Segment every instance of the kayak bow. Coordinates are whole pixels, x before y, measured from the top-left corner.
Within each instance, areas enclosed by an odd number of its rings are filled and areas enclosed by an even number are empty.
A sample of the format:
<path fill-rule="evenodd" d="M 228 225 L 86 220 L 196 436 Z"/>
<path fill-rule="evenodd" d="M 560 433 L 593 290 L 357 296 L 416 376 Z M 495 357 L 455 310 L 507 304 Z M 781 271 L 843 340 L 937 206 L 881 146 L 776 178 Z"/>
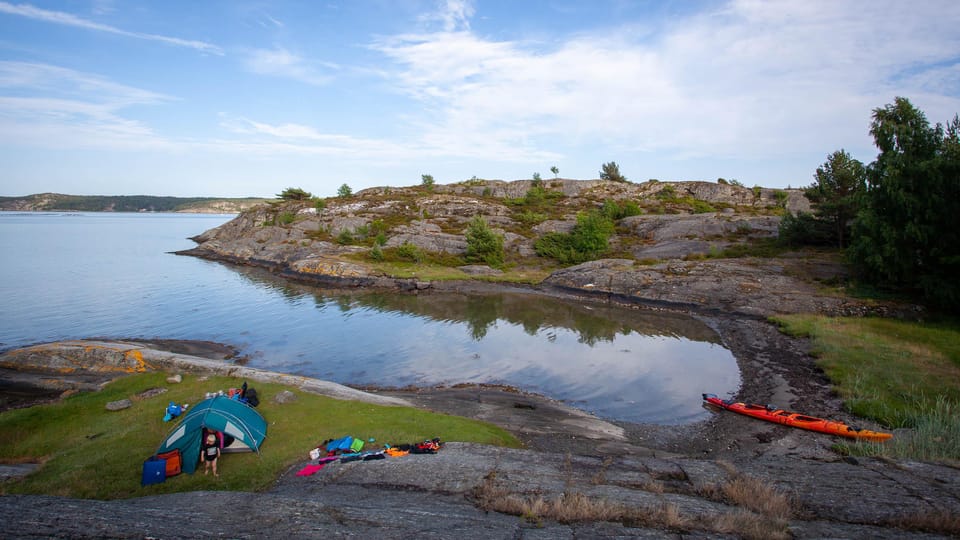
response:
<path fill-rule="evenodd" d="M 892 438 L 893 434 L 850 427 L 843 423 L 805 415 L 780 409 L 769 405 L 747 404 L 730 400 L 722 400 L 714 394 L 703 394 L 703 399 L 710 404 L 744 415 L 770 422 L 828 434 L 869 441 L 881 442 Z"/>

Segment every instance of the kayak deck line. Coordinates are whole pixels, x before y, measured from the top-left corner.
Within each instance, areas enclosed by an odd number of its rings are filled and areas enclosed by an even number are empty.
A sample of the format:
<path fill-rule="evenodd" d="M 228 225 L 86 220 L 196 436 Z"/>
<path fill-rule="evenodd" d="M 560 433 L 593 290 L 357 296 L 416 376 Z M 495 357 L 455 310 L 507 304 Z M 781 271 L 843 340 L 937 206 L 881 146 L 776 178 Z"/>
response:
<path fill-rule="evenodd" d="M 747 416 L 770 422 L 828 434 L 862 440 L 877 442 L 882 442 L 892 438 L 894 434 L 850 427 L 842 422 L 824 419 L 785 410 L 770 405 L 750 404 L 728 400 L 723 400 L 714 394 L 702 394 L 704 401 L 718 407 Z"/>

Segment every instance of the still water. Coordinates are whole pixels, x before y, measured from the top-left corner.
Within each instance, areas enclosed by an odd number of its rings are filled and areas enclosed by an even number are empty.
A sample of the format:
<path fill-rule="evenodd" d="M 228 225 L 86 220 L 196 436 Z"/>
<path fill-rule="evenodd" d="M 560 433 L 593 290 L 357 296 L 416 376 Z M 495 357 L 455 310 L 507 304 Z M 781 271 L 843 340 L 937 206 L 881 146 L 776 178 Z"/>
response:
<path fill-rule="evenodd" d="M 464 383 L 505 384 L 540 393 L 609 419 L 677 425 L 706 417 L 699 394 L 706 391 L 722 395 L 736 391 L 740 381 L 736 361 L 709 327 L 692 318 L 560 301 L 529 294 L 463 295 L 459 294 L 339 293 L 283 281 L 265 272 L 169 254 L 195 245 L 186 239 L 230 220 L 228 215 L 74 213 L 0 213 L 0 350 L 53 340 L 97 337 L 214 340 L 236 346 L 252 367 L 316 377 L 351 385 L 416 386 Z"/>

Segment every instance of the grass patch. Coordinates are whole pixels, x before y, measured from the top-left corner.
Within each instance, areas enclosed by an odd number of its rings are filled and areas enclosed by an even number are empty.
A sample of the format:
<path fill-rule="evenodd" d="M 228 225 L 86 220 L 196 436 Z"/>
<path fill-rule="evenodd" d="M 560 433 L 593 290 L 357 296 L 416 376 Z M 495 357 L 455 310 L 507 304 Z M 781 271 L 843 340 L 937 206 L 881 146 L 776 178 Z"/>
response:
<path fill-rule="evenodd" d="M 278 476 L 295 463 L 307 460 L 307 452 L 325 439 L 347 435 L 376 439 L 377 444 L 411 442 L 439 436 L 443 441 L 466 441 L 517 447 L 521 444 L 505 430 L 478 421 L 405 407 L 389 407 L 334 399 L 292 390 L 299 397 L 295 402 L 279 406 L 272 398 L 286 387 L 274 384 L 255 383 L 261 402 L 257 409 L 268 422 L 268 435 L 260 453 L 224 454 L 219 463 L 221 477 L 182 474 L 161 484 L 140 487 L 142 462 L 156 451 L 163 438 L 177 424 L 161 422 L 168 401 L 196 404 L 206 392 L 240 386 L 242 380 L 214 376 L 202 382 L 197 375 L 187 374 L 181 384 L 167 385 L 165 373 L 148 373 L 119 378 L 99 392 L 77 394 L 57 403 L 0 413 L 0 463 L 41 462 L 39 470 L 25 478 L 0 484 L 0 494 L 25 493 L 100 499 L 110 499 L 166 493 L 205 490 L 257 491 L 270 487 Z M 170 387 L 167 393 L 134 402 L 133 407 L 112 413 L 104 408 L 108 402 L 131 397 L 152 387 Z"/>
<path fill-rule="evenodd" d="M 904 427 L 913 429 L 910 437 L 898 437 L 884 444 L 857 444 L 846 447 L 846 451 L 923 459 L 960 459 L 960 327 L 955 323 L 918 323 L 876 318 L 830 318 L 807 315 L 791 315 L 774 318 L 783 331 L 792 335 L 810 337 L 813 342 L 813 352 L 847 407 L 854 414 L 875 420 L 889 427 Z"/>
<path fill-rule="evenodd" d="M 795 512 L 795 504 L 790 498 L 760 481 L 733 471 L 732 467 L 727 470 L 731 476 L 724 484 L 706 486 L 702 494 L 714 500 L 734 507 L 731 511 L 712 516 L 687 516 L 674 504 L 664 501 L 658 504 L 635 506 L 601 497 L 591 496 L 569 489 L 551 498 L 535 493 L 515 493 L 500 483 L 495 470 L 488 473 L 480 484 L 474 488 L 472 495 L 474 503 L 481 509 L 519 516 L 531 523 L 541 526 L 544 519 L 564 523 L 591 522 L 599 521 L 619 522 L 628 527 L 650 527 L 679 531 L 702 531 L 736 535 L 741 538 L 761 540 L 774 540 L 790 538 L 787 527 Z M 663 493 L 663 485 L 658 483 L 645 490 L 652 493 Z M 602 478 L 597 478 L 593 483 L 604 483 Z"/>

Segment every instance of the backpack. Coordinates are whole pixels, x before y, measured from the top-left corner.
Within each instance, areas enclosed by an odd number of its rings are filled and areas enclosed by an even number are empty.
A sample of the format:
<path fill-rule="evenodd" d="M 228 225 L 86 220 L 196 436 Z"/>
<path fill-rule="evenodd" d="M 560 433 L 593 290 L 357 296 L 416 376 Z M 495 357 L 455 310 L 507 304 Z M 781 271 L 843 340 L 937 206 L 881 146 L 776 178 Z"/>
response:
<path fill-rule="evenodd" d="M 257 407 L 260 403 L 258 398 L 257 391 L 252 387 L 247 389 L 244 396 L 248 404 L 253 407 Z"/>

